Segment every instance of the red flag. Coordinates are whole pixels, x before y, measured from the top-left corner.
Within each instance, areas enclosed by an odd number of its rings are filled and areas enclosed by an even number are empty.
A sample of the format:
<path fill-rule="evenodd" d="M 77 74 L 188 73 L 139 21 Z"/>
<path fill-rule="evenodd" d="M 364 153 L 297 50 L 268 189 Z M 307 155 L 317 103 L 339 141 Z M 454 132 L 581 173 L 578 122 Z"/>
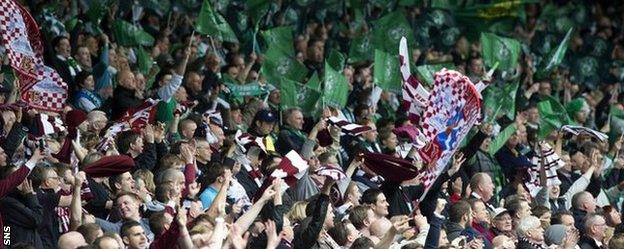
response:
<path fill-rule="evenodd" d="M 55 70 L 42 64 L 36 65 L 37 79 L 33 85 L 29 88 L 20 87 L 22 91 L 21 95 L 22 99 L 32 107 L 36 109 L 55 112 L 60 112 L 64 109 L 66 101 L 68 97 L 67 90 L 68 92 L 68 87 Z"/>
<path fill-rule="evenodd" d="M 284 156 L 279 164 L 277 169 L 275 169 L 271 175 L 272 177 L 281 178 L 290 186 L 293 186 L 306 172 L 309 166 L 307 162 L 295 151 L 292 150 Z"/>
<path fill-rule="evenodd" d="M 400 42 L 399 49 L 400 70 L 402 82 L 402 90 L 403 106 L 408 112 L 408 117 L 416 126 L 420 123 L 423 110 L 426 108 L 427 100 L 429 97 L 429 93 L 415 76 L 411 74 L 409 60 L 409 55 L 407 45 L 407 41 L 405 37 L 402 37 Z"/>
<path fill-rule="evenodd" d="M 328 119 L 328 123 L 337 127 L 341 128 L 342 132 L 352 136 L 357 136 L 365 132 L 370 131 L 373 129 L 369 126 L 365 126 L 351 123 L 346 120 L 336 117 L 331 117 Z"/>
<path fill-rule="evenodd" d="M 143 128 L 147 126 L 147 124 L 152 123 L 155 119 L 157 109 L 155 108 L 159 101 L 157 100 L 149 99 L 139 106 L 139 107 L 128 110 L 123 116 L 107 129 L 105 134 L 96 147 L 97 151 L 104 152 L 112 145 L 117 134 L 123 131 L 130 130 L 140 131 Z"/>

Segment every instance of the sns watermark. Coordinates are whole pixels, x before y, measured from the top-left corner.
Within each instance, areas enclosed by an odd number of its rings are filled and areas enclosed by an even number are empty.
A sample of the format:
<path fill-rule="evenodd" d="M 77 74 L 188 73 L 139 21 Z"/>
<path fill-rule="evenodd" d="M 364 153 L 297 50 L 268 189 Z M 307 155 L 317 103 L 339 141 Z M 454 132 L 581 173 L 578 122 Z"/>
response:
<path fill-rule="evenodd" d="M 11 244 L 11 227 L 9 226 L 3 226 L 3 245 L 6 246 L 10 246 Z"/>

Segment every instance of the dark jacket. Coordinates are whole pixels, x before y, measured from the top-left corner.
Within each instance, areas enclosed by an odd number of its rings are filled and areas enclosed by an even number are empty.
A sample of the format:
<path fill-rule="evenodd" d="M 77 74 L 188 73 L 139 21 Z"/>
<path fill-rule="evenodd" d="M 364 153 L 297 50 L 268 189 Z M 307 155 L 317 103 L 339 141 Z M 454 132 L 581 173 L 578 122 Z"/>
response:
<path fill-rule="evenodd" d="M 585 236 L 582 236 L 578 243 L 581 249 L 599 249 L 606 248 L 603 246 L 599 246 L 597 245 L 595 240 L 589 237 Z"/>
<path fill-rule="evenodd" d="M 318 241 L 325 219 L 329 203 L 329 196 L 322 194 L 316 199 L 314 208 L 311 216 L 304 219 L 299 226 L 297 226 L 294 230 L 293 248 L 298 249 L 313 249 L 320 248 L 320 245 Z"/>
<path fill-rule="evenodd" d="M 54 208 L 58 207 L 60 200 L 60 195 L 53 190 L 45 189 L 38 189 L 37 192 L 37 197 L 39 202 L 43 208 L 43 223 L 39 230 L 43 244 L 43 248 L 57 248 L 57 243 L 60 236 L 58 216 Z"/>
<path fill-rule="evenodd" d="M 30 194 L 24 195 L 14 192 L 0 200 L 0 209 L 2 209 L 4 213 L 4 225 L 11 228 L 10 235 L 11 246 L 21 242 L 32 245 L 36 248 L 43 248 L 41 237 L 38 232 L 38 227 L 42 225 L 43 208 L 38 201 L 36 195 Z"/>
<path fill-rule="evenodd" d="M 306 140 L 306 135 L 302 132 L 289 127 L 282 127 L 277 139 L 276 146 L 277 151 L 283 156 L 292 150 L 294 150 L 300 153 L 303 146 Z"/>
<path fill-rule="evenodd" d="M 386 179 L 380 188 L 386 197 L 389 204 L 388 210 L 389 212 L 389 217 L 400 215 L 410 215 L 416 207 L 414 207 L 414 201 L 419 199 L 422 196 L 424 189 L 422 185 L 416 186 L 401 186 L 401 182 L 394 182 Z"/>
<path fill-rule="evenodd" d="M 436 216 L 433 216 L 430 223 L 430 228 L 429 228 L 424 247 L 424 249 L 434 249 L 438 248 L 439 244 L 440 232 L 442 228 L 442 225 L 443 219 L 440 218 Z"/>
<path fill-rule="evenodd" d="M 584 223 L 583 221 L 588 212 L 581 210 L 580 210 L 573 207 L 572 210 L 572 214 L 575 222 L 575 226 L 579 231 L 582 235 L 584 232 Z"/>
<path fill-rule="evenodd" d="M 146 169 L 152 171 L 154 171 L 154 169 L 157 164 L 157 156 L 156 147 L 154 143 L 145 143 L 143 152 L 135 158 L 134 157 L 135 167 L 133 168 L 133 172 L 140 169 Z"/>
<path fill-rule="evenodd" d="M 123 116 L 125 112 L 132 108 L 135 108 L 139 106 L 143 103 L 143 100 L 136 97 L 135 95 L 135 91 L 127 89 L 121 86 L 115 88 L 113 95 L 112 102 L 111 110 L 112 108 L 112 115 L 111 120 L 116 120 Z"/>

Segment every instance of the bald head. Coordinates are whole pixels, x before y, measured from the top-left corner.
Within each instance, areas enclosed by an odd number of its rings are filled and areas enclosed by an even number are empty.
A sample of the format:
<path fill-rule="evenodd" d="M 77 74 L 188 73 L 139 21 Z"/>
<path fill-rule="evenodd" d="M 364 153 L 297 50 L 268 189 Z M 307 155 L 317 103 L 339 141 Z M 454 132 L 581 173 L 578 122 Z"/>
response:
<path fill-rule="evenodd" d="M 596 205 L 595 200 L 592 195 L 588 192 L 587 191 L 583 191 L 578 193 L 573 196 L 572 201 L 573 208 L 591 213 L 595 213 Z"/>
<path fill-rule="evenodd" d="M 58 241 L 58 245 L 59 249 L 75 249 L 79 247 L 87 245 L 87 244 L 83 236 L 83 235 L 78 232 L 74 231 L 71 231 L 60 236 Z"/>
<path fill-rule="evenodd" d="M 133 90 L 136 88 L 135 83 L 135 77 L 133 73 L 129 70 L 124 70 L 118 73 L 117 79 L 120 85 L 124 87 L 125 88 Z"/>
<path fill-rule="evenodd" d="M 371 224 L 370 231 L 371 235 L 381 238 L 387 231 L 391 228 L 392 224 L 390 220 L 383 218 L 379 219 L 378 219 Z"/>

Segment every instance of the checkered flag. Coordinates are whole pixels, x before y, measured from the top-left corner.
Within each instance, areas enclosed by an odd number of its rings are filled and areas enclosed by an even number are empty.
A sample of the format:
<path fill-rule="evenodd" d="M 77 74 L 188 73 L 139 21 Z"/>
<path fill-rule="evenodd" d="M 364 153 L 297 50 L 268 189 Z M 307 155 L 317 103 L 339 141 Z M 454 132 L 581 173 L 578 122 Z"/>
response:
<path fill-rule="evenodd" d="M 0 2 L 0 36 L 2 43 L 5 47 L 10 64 L 15 71 L 17 76 L 20 81 L 20 87 L 23 93 L 26 91 L 41 79 L 36 67 L 43 64 L 43 47 L 38 26 L 32 16 L 23 7 L 13 0 L 4 0 Z"/>
<path fill-rule="evenodd" d="M 68 97 L 67 90 L 68 92 L 68 87 L 55 70 L 42 64 L 36 65 L 37 77 L 38 79 L 33 86 L 27 90 L 22 92 L 22 100 L 28 103 L 30 107 L 41 110 L 56 112 L 60 112 L 64 109 L 66 101 Z"/>
<path fill-rule="evenodd" d="M 330 124 L 340 128 L 343 133 L 353 136 L 358 136 L 365 132 L 372 130 L 372 128 L 368 126 L 358 125 L 359 124 L 354 124 L 344 119 L 343 119 L 336 117 L 329 117 L 327 121 Z"/>

